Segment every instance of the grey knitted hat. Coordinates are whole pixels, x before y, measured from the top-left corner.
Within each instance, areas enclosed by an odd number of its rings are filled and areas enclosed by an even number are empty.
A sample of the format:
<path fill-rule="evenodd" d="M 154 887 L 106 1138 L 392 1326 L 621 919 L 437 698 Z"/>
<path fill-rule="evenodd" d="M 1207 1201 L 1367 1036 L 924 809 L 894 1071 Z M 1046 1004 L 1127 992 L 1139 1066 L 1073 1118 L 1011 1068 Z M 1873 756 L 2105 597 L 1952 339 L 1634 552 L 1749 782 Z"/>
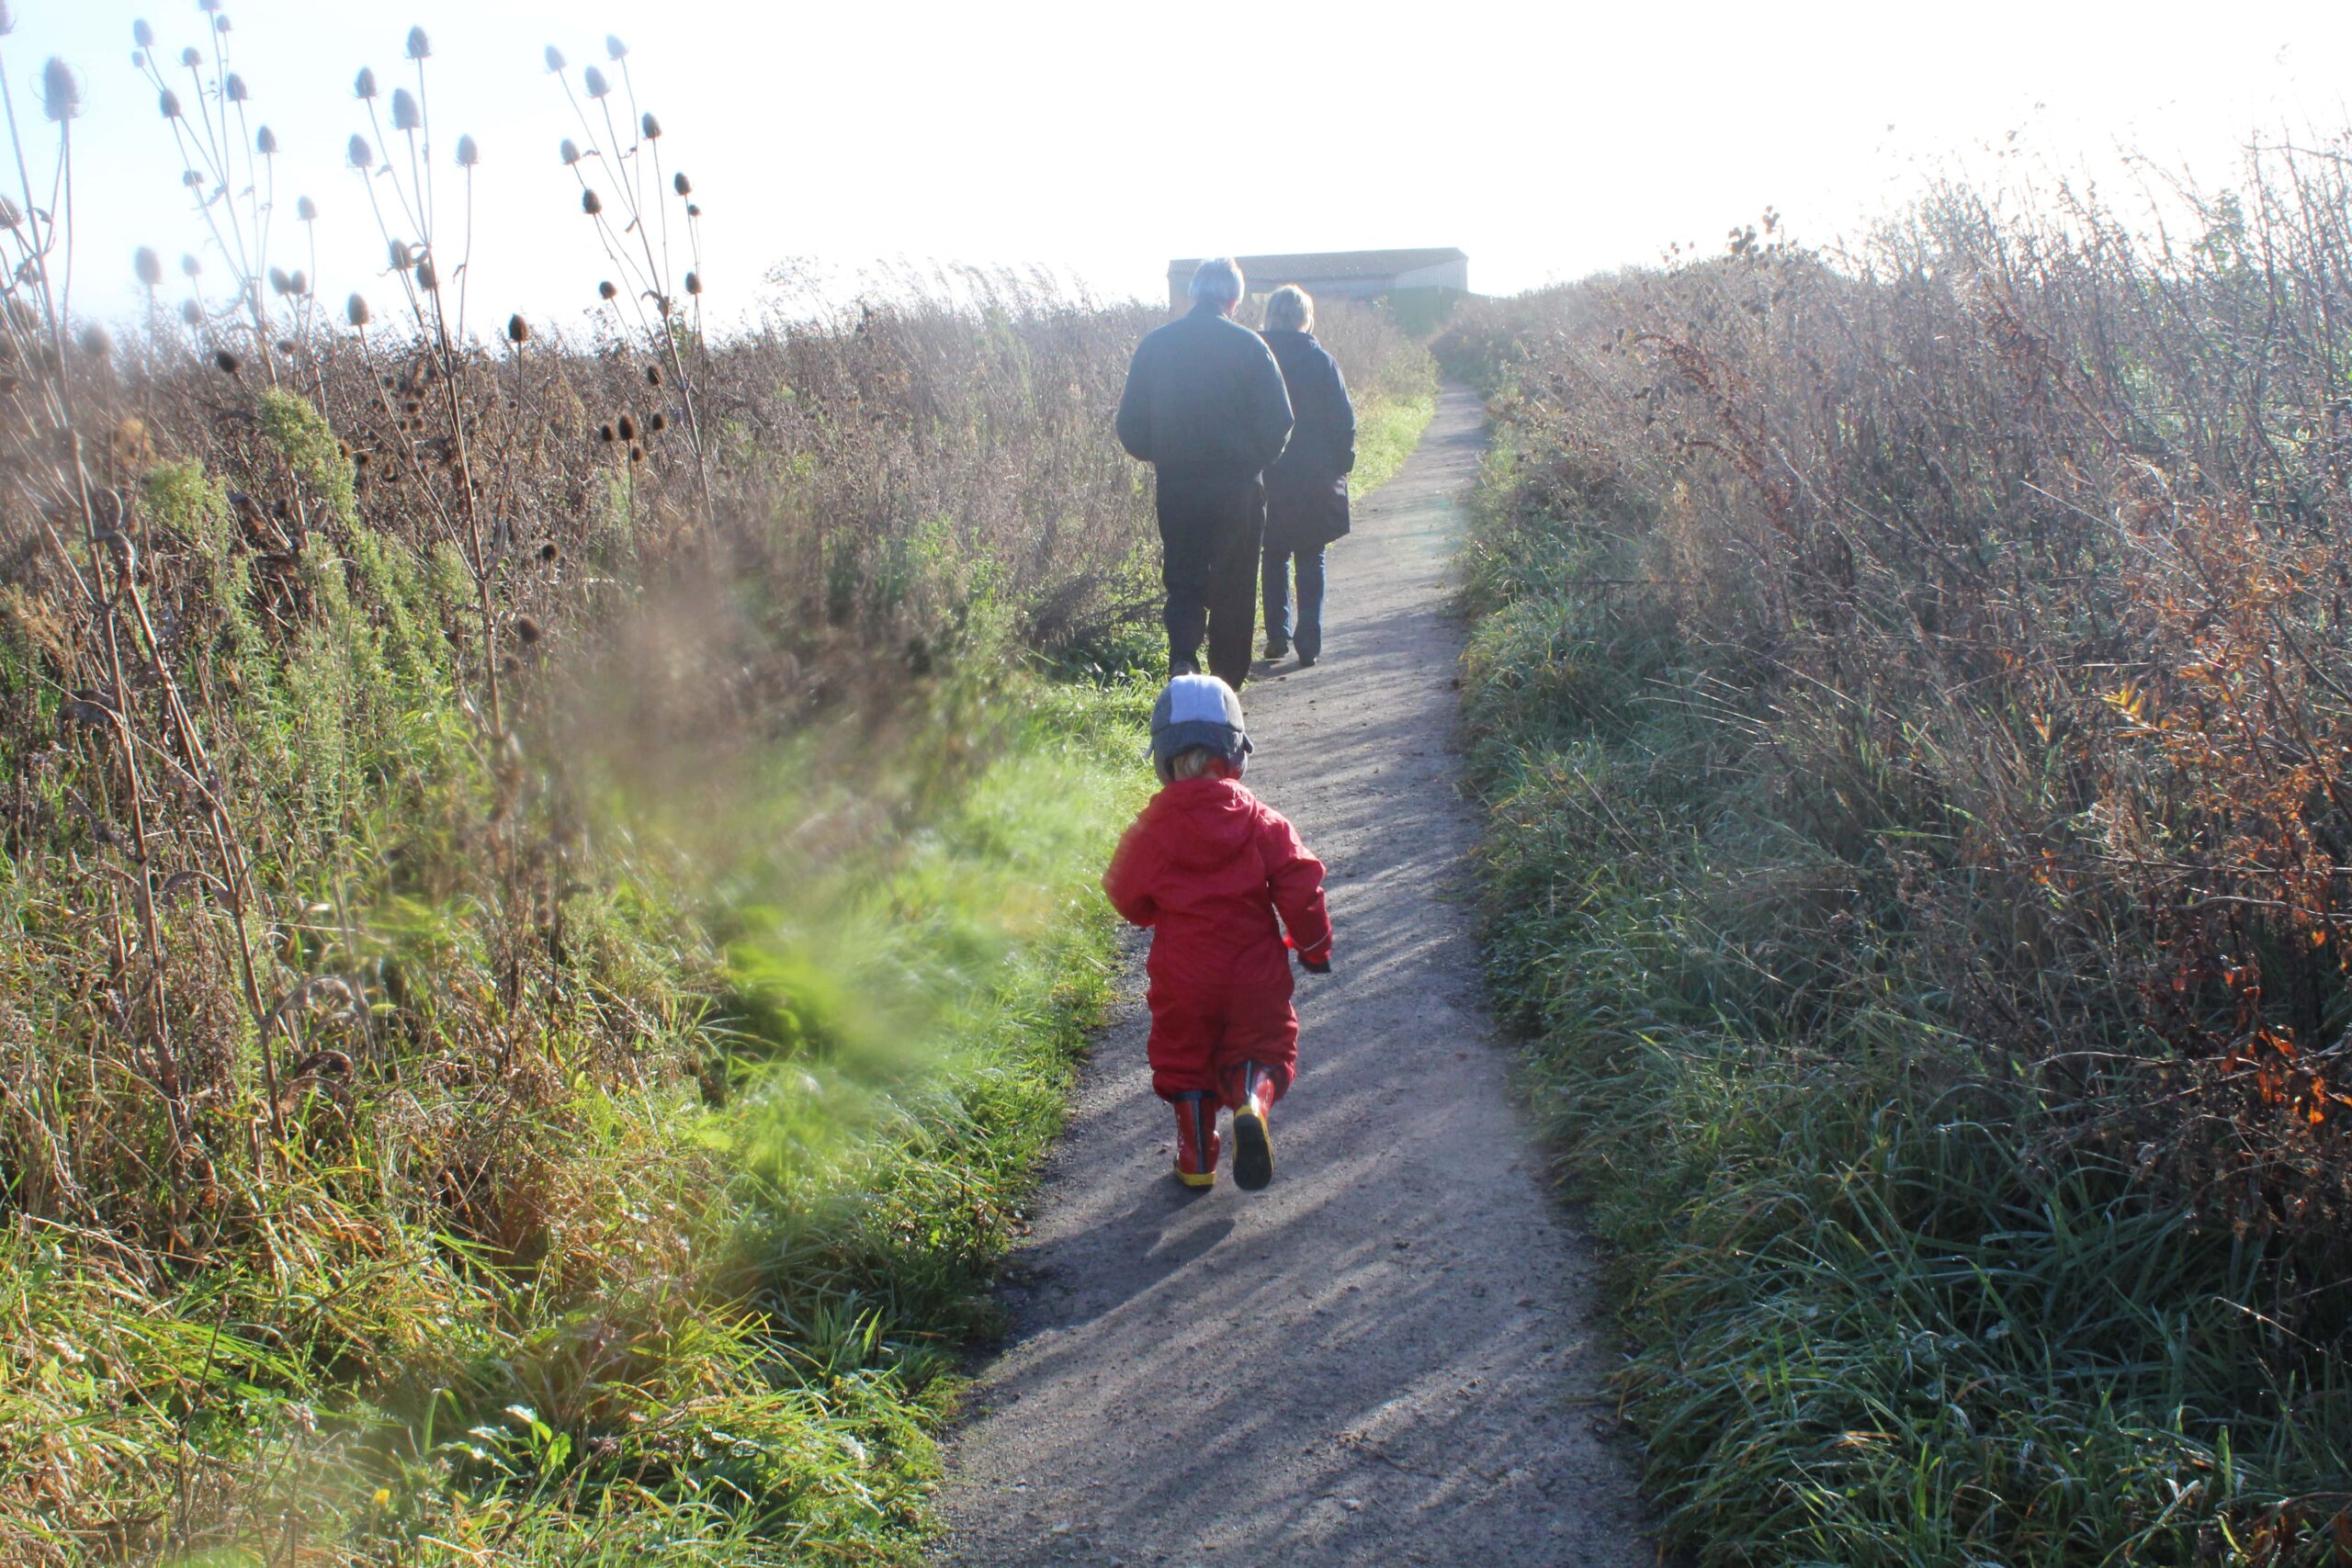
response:
<path fill-rule="evenodd" d="M 1237 694 L 1222 680 L 1211 675 L 1185 674 L 1172 678 L 1155 702 L 1150 726 L 1152 754 L 1156 771 L 1166 781 L 1170 760 L 1182 751 L 1202 745 L 1216 750 L 1238 774 L 1252 746 L 1246 732 L 1243 712 Z"/>

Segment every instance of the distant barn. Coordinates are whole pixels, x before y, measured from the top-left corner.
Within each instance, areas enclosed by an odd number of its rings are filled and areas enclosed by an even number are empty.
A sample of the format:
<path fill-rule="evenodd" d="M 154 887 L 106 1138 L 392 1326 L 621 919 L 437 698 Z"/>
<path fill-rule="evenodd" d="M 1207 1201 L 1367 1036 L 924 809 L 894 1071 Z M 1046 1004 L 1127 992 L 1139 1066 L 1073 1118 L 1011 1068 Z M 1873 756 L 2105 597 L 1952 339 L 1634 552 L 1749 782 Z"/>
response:
<path fill-rule="evenodd" d="M 1244 256 L 1238 258 L 1250 294 L 1262 296 L 1285 284 L 1295 284 L 1315 298 L 1370 299 L 1439 290 L 1435 297 L 1450 299 L 1467 292 L 1467 254 L 1454 247 Z M 1170 308 L 1180 311 L 1189 307 L 1189 283 L 1202 258 L 1172 260 L 1169 268 Z"/>

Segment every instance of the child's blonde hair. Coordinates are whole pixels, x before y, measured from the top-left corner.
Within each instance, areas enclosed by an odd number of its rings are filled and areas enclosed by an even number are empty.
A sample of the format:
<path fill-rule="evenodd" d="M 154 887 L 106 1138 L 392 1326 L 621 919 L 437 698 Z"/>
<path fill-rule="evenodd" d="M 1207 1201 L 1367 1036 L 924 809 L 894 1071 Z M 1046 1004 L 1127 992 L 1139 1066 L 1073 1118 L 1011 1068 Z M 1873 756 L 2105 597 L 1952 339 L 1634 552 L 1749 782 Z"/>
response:
<path fill-rule="evenodd" d="M 1226 760 L 1216 749 L 1204 745 L 1185 748 L 1166 760 L 1160 770 L 1163 784 L 1199 778 L 1209 773 L 1214 767 Z"/>

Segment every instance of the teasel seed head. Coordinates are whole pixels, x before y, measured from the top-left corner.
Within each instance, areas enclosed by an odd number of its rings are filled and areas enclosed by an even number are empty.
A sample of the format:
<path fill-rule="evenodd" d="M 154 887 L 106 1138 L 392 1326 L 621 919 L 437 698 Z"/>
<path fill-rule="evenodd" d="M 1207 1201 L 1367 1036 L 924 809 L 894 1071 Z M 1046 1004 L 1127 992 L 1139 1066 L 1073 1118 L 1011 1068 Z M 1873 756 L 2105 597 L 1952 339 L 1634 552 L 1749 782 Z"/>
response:
<path fill-rule="evenodd" d="M 416 259 L 414 252 L 407 241 L 397 238 L 388 239 L 387 247 L 389 270 L 401 271 L 408 269 Z"/>
<path fill-rule="evenodd" d="M 263 156 L 274 156 L 278 150 L 278 142 L 272 129 L 266 124 L 261 127 L 256 134 L 256 149 Z"/>
<path fill-rule="evenodd" d="M 307 223 L 315 221 L 319 215 L 319 209 L 311 197 L 305 196 L 298 198 L 296 209 L 298 220 Z"/>
<path fill-rule="evenodd" d="M 199 10 L 209 15 L 217 13 L 220 10 L 221 0 L 198 0 Z"/>
<path fill-rule="evenodd" d="M 305 271 L 301 269 L 297 269 L 292 272 L 290 278 L 290 291 L 293 296 L 299 298 L 307 298 L 310 294 L 310 281 Z"/>
<path fill-rule="evenodd" d="M 462 134 L 457 143 L 456 159 L 458 165 L 463 168 L 472 168 L 480 163 L 479 145 L 471 134 Z"/>
<path fill-rule="evenodd" d="M 378 95 L 378 85 L 372 68 L 363 66 L 356 75 L 353 91 L 356 97 L 362 100 L 373 100 Z"/>
<path fill-rule="evenodd" d="M 513 632 L 517 641 L 526 646 L 536 644 L 542 637 L 542 630 L 537 619 L 527 614 L 516 614 L 513 623 Z"/>
<path fill-rule="evenodd" d="M 599 67 L 591 65 L 583 72 L 583 84 L 589 96 L 600 99 L 610 92 L 609 83 Z"/>
<path fill-rule="evenodd" d="M 133 30 L 134 42 L 140 49 L 148 50 L 153 48 L 154 41 L 154 33 L 150 24 L 142 18 L 134 20 Z"/>
<path fill-rule="evenodd" d="M 682 171 L 674 174 L 673 183 L 675 193 L 682 197 L 689 196 L 693 188 L 692 184 L 686 174 Z"/>
<path fill-rule="evenodd" d="M 213 26 L 214 29 L 217 33 L 225 34 L 232 30 L 230 19 L 224 13 L 214 16 Z"/>
<path fill-rule="evenodd" d="M 183 171 L 181 177 L 184 188 L 198 189 L 202 184 L 202 176 L 193 168 Z"/>
<path fill-rule="evenodd" d="M 555 46 L 551 44 L 545 47 L 543 57 L 546 68 L 549 73 L 560 73 L 565 70 L 567 62 L 564 54 Z"/>
<path fill-rule="evenodd" d="M 192 254 L 184 254 L 179 264 L 182 274 L 192 280 L 201 276 L 202 268 L 200 261 Z"/>
<path fill-rule="evenodd" d="M 152 247 L 141 246 L 134 253 L 134 265 L 136 274 L 141 285 L 151 290 L 160 287 L 164 277 L 164 270 L 160 256 Z M 6 223 L 0 227 L 13 227 L 14 223 Z"/>
<path fill-rule="evenodd" d="M 510 343 L 519 345 L 528 341 L 531 334 L 529 324 L 519 312 L 511 315 L 505 331 Z"/>
<path fill-rule="evenodd" d="M 183 49 L 179 58 L 180 64 L 185 68 L 195 70 L 202 64 L 202 57 L 199 51 L 191 46 Z"/>
<path fill-rule="evenodd" d="M 437 277 L 429 257 L 417 260 L 413 270 L 416 286 L 424 292 L 434 292 L 437 288 Z"/>
<path fill-rule="evenodd" d="M 413 26 L 406 34 L 405 50 L 407 58 L 413 61 L 421 61 L 429 57 L 432 52 L 428 36 L 421 26 Z"/>
<path fill-rule="evenodd" d="M 644 454 L 642 448 L 633 446 L 629 449 L 628 461 L 633 465 L 639 464 L 643 461 Z"/>
<path fill-rule="evenodd" d="M 74 71 L 61 57 L 51 56 L 45 64 L 42 75 L 43 115 L 50 120 L 60 123 L 79 116 L 81 106 L 81 84 Z"/>
<path fill-rule="evenodd" d="M 610 301 L 616 299 L 618 291 L 616 286 L 609 280 L 600 281 L 598 288 L 598 294 L 601 300 Z"/>
<path fill-rule="evenodd" d="M 364 328 L 371 320 L 371 311 L 363 296 L 356 292 L 350 295 L 346 302 L 345 312 L 349 324 L 356 328 Z"/>
<path fill-rule="evenodd" d="M 346 157 L 351 167 L 364 172 L 371 167 L 374 160 L 373 149 L 364 135 L 354 133 L 349 139 L 346 148 Z"/>
<path fill-rule="evenodd" d="M 560 148 L 560 154 L 562 164 L 567 167 L 576 165 L 580 160 L 582 155 L 577 144 L 570 138 L 562 139 Z"/>
<path fill-rule="evenodd" d="M 600 424 L 597 434 L 597 439 L 601 443 L 609 445 L 615 440 L 615 434 L 613 426 L 609 423 Z"/>
<path fill-rule="evenodd" d="M 77 345 L 88 358 L 104 360 L 111 356 L 113 346 L 110 335 L 102 325 L 94 322 L 85 326 L 78 335 Z"/>
<path fill-rule="evenodd" d="M 582 206 L 584 214 L 594 217 L 601 213 L 602 209 L 601 198 L 592 187 L 583 191 Z"/>
<path fill-rule="evenodd" d="M 662 373 L 659 366 L 648 366 L 646 372 L 646 376 L 649 385 L 657 388 L 662 384 Z"/>
<path fill-rule="evenodd" d="M 542 562 L 552 563 L 560 558 L 561 552 L 560 544 L 550 540 L 542 543 L 537 552 L 538 558 Z"/>
<path fill-rule="evenodd" d="M 403 132 L 412 132 L 421 129 L 422 118 L 418 104 L 413 95 L 405 86 L 394 89 L 390 102 L 391 119 L 395 130 Z"/>
<path fill-rule="evenodd" d="M 231 73 L 224 81 L 222 90 L 225 96 L 230 103 L 241 103 L 246 101 L 249 96 L 246 85 L 239 73 Z"/>
<path fill-rule="evenodd" d="M 685 274 L 684 284 L 687 293 L 691 296 L 699 296 L 703 291 L 703 287 L 698 271 L 690 271 Z"/>
<path fill-rule="evenodd" d="M 698 204 L 689 202 L 687 209 L 687 215 L 689 219 L 698 219 L 702 214 L 702 210 Z"/>
<path fill-rule="evenodd" d="M 649 428 L 656 434 L 667 428 L 667 421 L 664 413 L 658 412 L 650 416 L 649 423 Z"/>
<path fill-rule="evenodd" d="M 204 313 L 198 303 L 193 299 L 184 300 L 180 310 L 180 314 L 184 322 L 192 328 L 199 328 L 204 324 L 205 319 Z"/>
<path fill-rule="evenodd" d="M 241 361 L 238 355 L 229 349 L 223 347 L 216 349 L 213 356 L 216 367 L 225 374 L 235 376 L 240 370 Z"/>
<path fill-rule="evenodd" d="M 280 266 L 271 266 L 267 273 L 268 281 L 275 293 L 282 297 L 292 293 L 292 282 L 289 274 Z"/>
<path fill-rule="evenodd" d="M 281 338 L 276 342 L 275 346 L 280 355 L 288 358 L 294 357 L 297 352 L 297 344 L 290 338 Z"/>
<path fill-rule="evenodd" d="M 158 107 L 162 117 L 167 119 L 178 119 L 181 115 L 181 105 L 173 90 L 167 87 L 159 92 Z"/>
<path fill-rule="evenodd" d="M 662 133 L 659 120 L 650 111 L 642 114 L 640 121 L 641 133 L 644 139 L 650 141 L 658 141 Z"/>
<path fill-rule="evenodd" d="M 633 442 L 636 437 L 636 425 L 630 415 L 624 414 L 617 420 L 616 432 L 621 440 Z"/>

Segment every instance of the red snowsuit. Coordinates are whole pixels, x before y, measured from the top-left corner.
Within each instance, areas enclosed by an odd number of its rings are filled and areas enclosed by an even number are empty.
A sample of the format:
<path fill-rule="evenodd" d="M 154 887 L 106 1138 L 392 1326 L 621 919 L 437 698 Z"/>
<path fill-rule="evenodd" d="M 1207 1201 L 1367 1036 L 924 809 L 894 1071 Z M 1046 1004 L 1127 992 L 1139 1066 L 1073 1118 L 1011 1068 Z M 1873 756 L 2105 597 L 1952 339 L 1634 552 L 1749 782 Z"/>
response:
<path fill-rule="evenodd" d="M 1238 1065 L 1253 1059 L 1286 1091 L 1295 1070 L 1297 1027 L 1289 955 L 1275 913 L 1303 958 L 1327 960 L 1332 937 L 1322 886 L 1324 871 L 1288 821 L 1230 778 L 1179 780 L 1160 789 L 1124 836 L 1102 882 L 1114 908 L 1131 923 L 1155 931 L 1147 967 L 1151 1028 L 1148 1048 L 1155 1093 L 1167 1100 L 1187 1090 L 1207 1090 L 1228 1108 L 1240 1104 Z"/>

